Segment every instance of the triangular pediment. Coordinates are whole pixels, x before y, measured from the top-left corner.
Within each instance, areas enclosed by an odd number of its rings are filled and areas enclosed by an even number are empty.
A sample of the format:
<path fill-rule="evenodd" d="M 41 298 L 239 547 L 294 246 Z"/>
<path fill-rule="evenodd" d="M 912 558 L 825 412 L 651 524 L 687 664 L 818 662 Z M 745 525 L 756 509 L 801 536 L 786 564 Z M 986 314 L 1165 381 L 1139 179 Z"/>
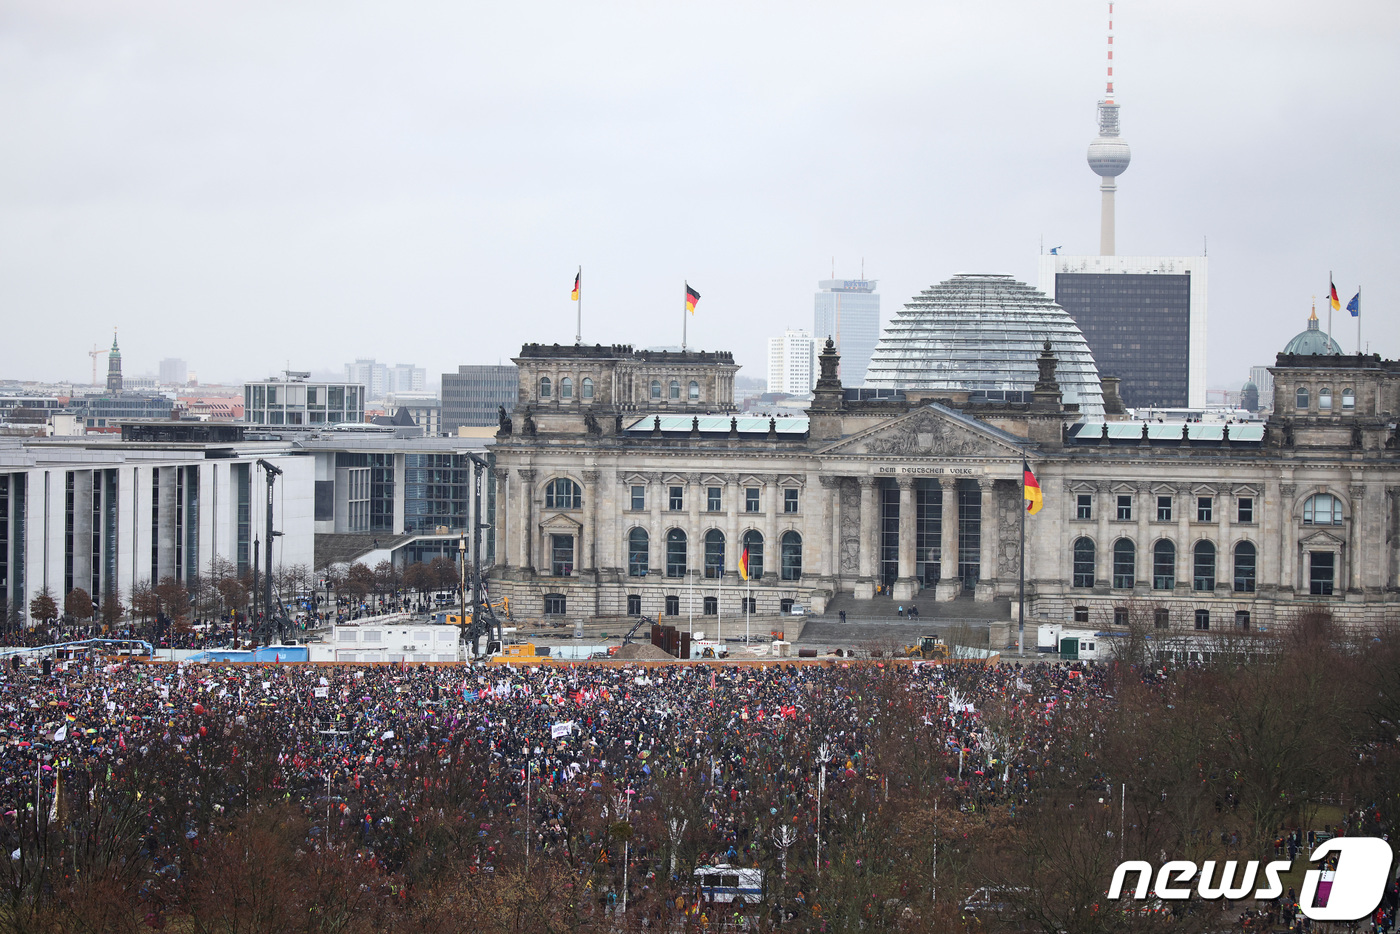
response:
<path fill-rule="evenodd" d="M 540 524 L 540 528 L 545 531 L 561 533 L 570 532 L 578 533 L 582 528 L 582 524 L 572 517 L 564 514 L 555 514 L 543 520 Z"/>
<path fill-rule="evenodd" d="M 911 456 L 956 457 L 983 456 L 992 457 L 1021 456 L 1020 439 L 996 428 L 935 404 L 929 405 L 835 442 L 819 453 L 828 454 L 906 457 Z"/>
<path fill-rule="evenodd" d="M 1299 539 L 1299 544 L 1306 549 L 1341 549 L 1345 544 L 1344 539 L 1327 531 L 1319 530 Z"/>

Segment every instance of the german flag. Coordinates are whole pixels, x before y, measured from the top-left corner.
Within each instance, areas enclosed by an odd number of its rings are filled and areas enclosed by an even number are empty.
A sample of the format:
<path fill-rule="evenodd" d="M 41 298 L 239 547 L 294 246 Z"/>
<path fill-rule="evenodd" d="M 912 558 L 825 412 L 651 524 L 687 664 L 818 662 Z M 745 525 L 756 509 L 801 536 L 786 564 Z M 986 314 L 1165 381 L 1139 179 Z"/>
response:
<path fill-rule="evenodd" d="M 685 298 L 686 310 L 693 315 L 697 304 L 700 298 L 700 294 L 686 283 L 685 290 Z"/>
<path fill-rule="evenodd" d="M 1023 496 L 1026 503 L 1026 510 L 1028 515 L 1033 515 L 1040 510 L 1043 504 L 1042 491 L 1035 476 L 1027 464 L 1023 463 Z"/>
<path fill-rule="evenodd" d="M 1341 309 L 1341 306 L 1338 293 L 1334 285 L 1329 278 L 1329 297 L 1332 310 L 1336 311 Z"/>
<path fill-rule="evenodd" d="M 745 546 L 742 551 L 739 562 L 738 572 L 743 580 L 749 581 L 749 555 L 747 546 Z"/>
<path fill-rule="evenodd" d="M 576 275 L 576 276 L 571 295 L 571 300 L 575 301 L 579 300 L 581 280 L 581 269 Z"/>

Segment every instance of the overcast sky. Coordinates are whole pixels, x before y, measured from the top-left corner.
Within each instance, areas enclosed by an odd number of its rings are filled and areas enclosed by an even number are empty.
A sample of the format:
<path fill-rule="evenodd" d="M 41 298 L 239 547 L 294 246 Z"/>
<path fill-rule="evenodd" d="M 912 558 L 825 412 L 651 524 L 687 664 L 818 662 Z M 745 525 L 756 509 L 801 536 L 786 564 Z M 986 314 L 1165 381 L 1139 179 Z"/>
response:
<path fill-rule="evenodd" d="M 688 330 L 691 347 L 733 350 L 748 376 L 763 376 L 765 339 L 787 327 L 811 327 L 816 280 L 830 276 L 878 278 L 886 317 L 917 291 L 961 271 L 1007 272 L 1034 284 L 1041 242 L 1072 254 L 1097 252 L 1099 193 L 1085 159 L 1103 90 L 1107 4 L 1098 0 L 1019 0 L 888 3 L 417 3 L 41 0 L 0 4 L 0 293 L 6 324 L 0 378 L 89 380 L 91 346 L 107 347 L 117 326 L 127 374 L 153 372 L 162 357 L 183 357 L 205 382 L 262 377 L 281 369 L 337 369 L 354 357 L 420 364 L 431 373 L 509 358 L 525 341 L 574 341 L 573 273 L 583 265 L 585 341 L 679 345 L 685 279 L 704 296 Z M 1332 269 L 1344 303 L 1363 286 L 1363 341 L 1390 358 L 1400 356 L 1396 269 L 1400 248 L 1400 4 L 1392 0 L 1125 0 L 1116 5 L 1117 89 L 1132 165 L 1118 183 L 1118 253 L 1198 255 L 1209 238 L 1209 384 L 1236 385 L 1299 330 Z M 1338 317 L 1335 336 L 1351 352 L 1356 326 Z"/>

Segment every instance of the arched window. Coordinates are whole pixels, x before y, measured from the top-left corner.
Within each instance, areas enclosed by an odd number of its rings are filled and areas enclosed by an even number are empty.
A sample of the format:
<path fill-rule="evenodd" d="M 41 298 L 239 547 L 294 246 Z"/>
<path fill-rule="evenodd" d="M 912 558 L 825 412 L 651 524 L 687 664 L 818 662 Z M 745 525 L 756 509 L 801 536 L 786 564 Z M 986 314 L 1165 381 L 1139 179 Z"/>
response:
<path fill-rule="evenodd" d="M 742 555 L 747 555 L 747 576 L 749 580 L 760 578 L 763 574 L 764 558 L 764 542 L 762 534 L 754 529 L 744 533 L 741 540 L 743 550 Z"/>
<path fill-rule="evenodd" d="M 1095 549 L 1093 541 L 1086 537 L 1082 537 L 1075 540 L 1073 547 L 1073 581 L 1072 586 L 1078 588 L 1090 588 L 1094 586 L 1095 574 Z"/>
<path fill-rule="evenodd" d="M 659 380 L 652 380 L 650 386 L 650 398 L 653 400 L 660 400 L 662 397 L 662 388 Z"/>
<path fill-rule="evenodd" d="M 1159 540 L 1153 547 L 1153 588 L 1159 590 L 1172 590 L 1175 585 L 1175 547 L 1173 542 L 1166 540 Z"/>
<path fill-rule="evenodd" d="M 546 484 L 546 508 L 557 509 L 576 509 L 581 508 L 581 489 L 573 480 L 566 478 L 557 478 Z"/>
<path fill-rule="evenodd" d="M 1343 520 L 1342 503 L 1338 498 L 1328 493 L 1320 493 L 1312 496 L 1304 503 L 1303 524 L 1324 525 L 1341 525 Z"/>
<path fill-rule="evenodd" d="M 795 531 L 786 531 L 780 538 L 781 559 L 780 574 L 782 580 L 789 581 L 796 581 L 801 578 L 802 568 L 802 542 L 800 534 Z"/>
<path fill-rule="evenodd" d="M 551 397 L 552 388 L 551 381 L 548 377 L 542 377 L 539 382 L 539 395 L 541 399 L 547 399 Z"/>
<path fill-rule="evenodd" d="M 1193 590 L 1203 592 L 1213 592 L 1215 585 L 1216 563 L 1216 550 L 1213 543 L 1205 540 L 1196 543 L 1193 554 Z"/>
<path fill-rule="evenodd" d="M 649 571 L 649 533 L 644 528 L 634 528 L 628 534 L 628 570 L 629 576 L 638 577 L 645 577 Z"/>
<path fill-rule="evenodd" d="M 667 533 L 666 542 L 666 577 L 671 578 L 684 578 L 687 568 L 687 537 L 683 530 L 673 529 Z"/>
<path fill-rule="evenodd" d="M 1355 408 L 1355 394 L 1353 389 L 1349 388 L 1342 389 L 1341 403 L 1342 411 L 1353 411 Z"/>
<path fill-rule="evenodd" d="M 591 378 L 583 377 L 581 384 L 581 396 L 584 401 L 591 401 L 594 397 L 594 385 Z"/>
<path fill-rule="evenodd" d="M 565 377 L 560 380 L 559 395 L 561 400 L 568 400 L 573 398 L 573 386 L 572 381 L 569 377 Z"/>
<path fill-rule="evenodd" d="M 1320 412 L 1330 412 L 1332 408 L 1332 393 L 1330 387 L 1324 386 L 1318 390 L 1318 406 Z"/>
<path fill-rule="evenodd" d="M 1256 548 L 1250 541 L 1242 541 L 1236 545 L 1234 556 L 1234 592 L 1251 593 L 1255 591 L 1256 573 Z"/>
<path fill-rule="evenodd" d="M 1295 398 L 1295 406 L 1298 412 L 1307 412 L 1310 406 L 1310 397 L 1308 388 L 1305 386 L 1299 386 L 1296 391 Z"/>
<path fill-rule="evenodd" d="M 678 380 L 671 380 L 669 386 L 669 399 L 679 401 L 681 397 L 680 392 L 680 384 Z"/>
<path fill-rule="evenodd" d="M 692 402 L 697 402 L 700 398 L 700 388 L 697 381 L 692 380 L 689 384 L 688 389 L 688 399 Z"/>
<path fill-rule="evenodd" d="M 724 558 L 725 538 L 724 533 L 717 529 L 711 529 L 705 533 L 704 542 L 704 577 L 711 579 L 721 578 L 724 568 Z"/>
<path fill-rule="evenodd" d="M 1131 589 L 1135 584 L 1135 544 L 1131 539 L 1122 538 L 1114 543 L 1113 552 L 1113 587 L 1119 589 Z"/>

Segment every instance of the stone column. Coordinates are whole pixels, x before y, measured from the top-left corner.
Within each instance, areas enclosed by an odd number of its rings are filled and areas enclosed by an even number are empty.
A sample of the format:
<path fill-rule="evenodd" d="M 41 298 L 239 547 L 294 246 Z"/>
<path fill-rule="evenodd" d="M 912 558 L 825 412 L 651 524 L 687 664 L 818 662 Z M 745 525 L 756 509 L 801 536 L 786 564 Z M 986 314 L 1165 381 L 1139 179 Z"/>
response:
<path fill-rule="evenodd" d="M 583 488 L 583 518 L 579 551 L 576 555 L 576 566 L 584 571 L 596 572 L 598 568 L 597 544 L 598 539 L 597 528 L 598 505 L 596 500 L 600 493 L 599 479 L 601 475 L 597 469 L 582 470 Z"/>
<path fill-rule="evenodd" d="M 1363 532 L 1369 525 L 1368 505 L 1366 501 L 1366 487 L 1360 483 L 1349 486 L 1351 514 L 1351 532 L 1347 550 L 1349 591 L 1360 594 L 1363 589 L 1363 565 L 1371 558 L 1365 545 L 1366 537 Z"/>
<path fill-rule="evenodd" d="M 531 468 L 518 468 L 515 473 L 518 480 L 518 506 L 516 515 L 519 522 L 518 565 L 522 570 L 533 570 L 533 543 L 535 538 L 533 505 L 535 470 Z"/>
<path fill-rule="evenodd" d="M 874 477 L 864 476 L 857 479 L 860 485 L 859 545 L 859 574 L 855 589 L 855 598 L 860 599 L 869 599 L 874 596 L 875 532 L 876 499 L 875 495 L 876 483 Z"/>
<path fill-rule="evenodd" d="M 914 576 L 915 560 L 915 527 L 914 480 L 909 477 L 902 477 L 897 480 L 899 491 L 899 516 L 898 523 L 899 533 L 897 555 L 898 569 L 892 595 L 896 601 L 907 601 L 913 598 L 918 588 L 918 583 Z"/>
<path fill-rule="evenodd" d="M 647 499 L 650 515 L 649 575 L 657 578 L 664 577 L 665 572 L 666 552 L 665 531 L 662 513 L 666 492 L 663 477 L 658 472 L 646 475 L 648 492 Z"/>
<path fill-rule="evenodd" d="M 1231 513 L 1236 507 L 1236 497 L 1232 486 L 1225 485 L 1215 499 L 1217 526 L 1217 592 L 1223 595 L 1232 595 L 1234 588 L 1234 546 L 1236 538 L 1232 524 Z M 1256 554 L 1256 579 L 1257 577 L 1257 552 Z"/>
<path fill-rule="evenodd" d="M 777 582 L 780 556 L 777 528 L 777 518 L 778 502 L 782 495 L 782 490 L 778 485 L 776 478 L 770 478 L 765 481 L 764 494 L 764 502 L 766 509 L 764 531 L 765 545 L 763 582 Z"/>
<path fill-rule="evenodd" d="M 737 475 L 727 474 L 722 478 L 725 484 L 722 493 L 725 510 L 725 578 L 730 584 L 743 583 L 738 573 L 742 551 L 739 526 L 739 511 L 742 505 L 743 492 Z"/>
<path fill-rule="evenodd" d="M 822 509 L 810 527 L 814 539 L 825 539 L 821 544 L 820 574 L 824 578 L 832 578 L 832 592 L 836 593 L 835 578 L 839 574 L 840 522 L 840 478 L 823 476 L 819 478 Z"/>
<path fill-rule="evenodd" d="M 1296 530 L 1294 522 L 1293 501 L 1296 494 L 1296 484 L 1289 482 L 1279 484 L 1278 513 L 1277 519 L 1279 531 L 1278 542 L 1280 565 L 1280 589 L 1286 588 L 1290 594 L 1302 587 L 1305 593 L 1307 589 L 1301 584 L 1298 564 L 1299 558 L 1296 540 Z"/>
<path fill-rule="evenodd" d="M 1112 585 L 1112 532 L 1110 528 L 1110 509 L 1116 511 L 1116 498 L 1107 482 L 1100 481 L 1095 484 L 1093 509 L 1097 519 L 1095 540 L 1095 589 L 1106 589 Z"/>
<path fill-rule="evenodd" d="M 1149 484 L 1140 484 L 1135 487 L 1134 504 L 1136 521 L 1135 542 L 1135 578 L 1134 595 L 1146 596 L 1151 593 L 1153 572 L 1152 539 L 1150 524 L 1151 517 L 1155 515 L 1155 497 Z"/>
<path fill-rule="evenodd" d="M 1194 594 L 1194 544 L 1190 531 L 1191 517 L 1194 513 L 1195 504 L 1191 489 L 1185 485 L 1176 489 L 1174 500 L 1177 512 L 1177 581 L 1176 594 L 1188 596 Z"/>
<path fill-rule="evenodd" d="M 961 591 L 961 581 L 958 575 L 958 500 L 957 481 L 952 478 L 939 477 L 938 481 L 941 488 L 942 498 L 940 558 L 940 579 L 936 588 L 936 600 L 947 601 L 956 598 Z"/>
<path fill-rule="evenodd" d="M 998 560 L 1000 540 L 1000 514 L 994 478 L 983 478 L 978 481 L 982 496 L 980 548 L 979 560 L 981 567 L 978 585 L 975 590 L 975 599 L 979 602 L 990 602 L 995 599 L 999 573 Z"/>

